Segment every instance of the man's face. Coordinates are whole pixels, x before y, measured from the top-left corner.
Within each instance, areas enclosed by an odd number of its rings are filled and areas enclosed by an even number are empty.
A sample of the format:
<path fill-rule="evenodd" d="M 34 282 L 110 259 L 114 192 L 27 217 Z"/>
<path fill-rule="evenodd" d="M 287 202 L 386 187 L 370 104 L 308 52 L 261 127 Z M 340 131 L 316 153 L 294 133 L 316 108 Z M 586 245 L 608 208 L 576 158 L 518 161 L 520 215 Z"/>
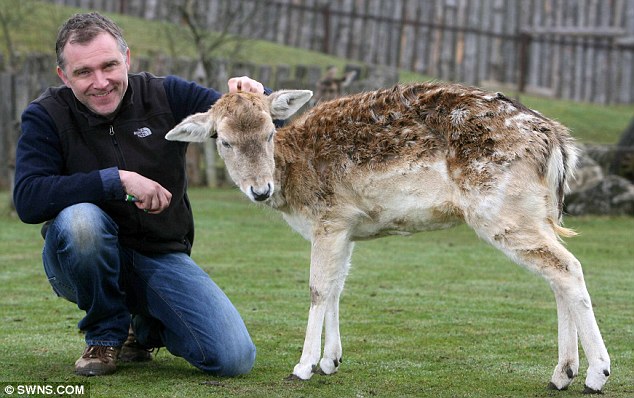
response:
<path fill-rule="evenodd" d="M 96 114 L 108 117 L 116 112 L 128 87 L 128 75 L 130 56 L 129 48 L 124 55 L 121 52 L 114 37 L 107 33 L 101 33 L 88 43 L 67 43 L 63 51 L 65 63 L 64 70 L 57 68 L 57 73 L 67 87 L 71 88 L 77 99 Z"/>

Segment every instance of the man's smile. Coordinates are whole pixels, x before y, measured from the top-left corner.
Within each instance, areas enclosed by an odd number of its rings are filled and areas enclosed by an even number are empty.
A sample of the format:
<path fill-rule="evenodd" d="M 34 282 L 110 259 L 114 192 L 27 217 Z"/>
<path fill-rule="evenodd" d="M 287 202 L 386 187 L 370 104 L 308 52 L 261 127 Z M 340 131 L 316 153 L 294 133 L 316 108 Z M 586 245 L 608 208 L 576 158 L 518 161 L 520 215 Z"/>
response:
<path fill-rule="evenodd" d="M 114 91 L 114 88 L 110 90 L 102 93 L 95 94 L 91 94 L 92 96 L 101 98 L 104 97 L 105 97 Z"/>

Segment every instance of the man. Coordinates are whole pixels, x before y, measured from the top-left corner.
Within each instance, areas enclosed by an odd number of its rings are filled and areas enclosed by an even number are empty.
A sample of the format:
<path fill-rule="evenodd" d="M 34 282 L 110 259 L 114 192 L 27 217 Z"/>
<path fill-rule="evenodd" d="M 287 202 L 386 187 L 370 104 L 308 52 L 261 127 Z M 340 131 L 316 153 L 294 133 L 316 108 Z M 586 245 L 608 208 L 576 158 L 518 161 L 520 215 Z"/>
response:
<path fill-rule="evenodd" d="M 42 231 L 44 238 L 43 261 L 45 272 L 56 294 L 77 304 L 86 314 L 77 326 L 85 333 L 86 348 L 75 364 L 75 373 L 87 376 L 112 374 L 118 360 L 150 360 L 149 349 L 165 346 L 172 354 L 182 357 L 199 369 L 220 376 L 233 376 L 249 372 L 255 362 L 255 348 L 239 313 L 226 296 L 189 256 L 194 238 L 193 216 L 186 192 L 185 143 L 166 141 L 163 136 L 187 115 L 208 110 L 221 94 L 173 76 L 159 78 L 146 73 L 129 75 L 130 53 L 119 27 L 110 20 L 96 13 L 72 16 L 60 29 L 56 43 L 57 73 L 66 86 L 49 89 L 26 108 L 22 116 L 22 133 L 17 148 L 14 199 L 19 216 L 26 223 L 46 223 Z M 247 77 L 229 79 L 229 90 L 264 92 L 262 84 Z"/>

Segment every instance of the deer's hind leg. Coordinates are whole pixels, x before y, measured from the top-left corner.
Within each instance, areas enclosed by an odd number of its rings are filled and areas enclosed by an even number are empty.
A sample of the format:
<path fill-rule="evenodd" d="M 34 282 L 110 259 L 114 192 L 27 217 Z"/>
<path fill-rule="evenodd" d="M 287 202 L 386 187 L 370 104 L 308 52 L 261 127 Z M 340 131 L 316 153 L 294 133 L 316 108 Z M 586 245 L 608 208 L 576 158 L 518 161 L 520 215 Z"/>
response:
<path fill-rule="evenodd" d="M 540 248 L 516 251 L 517 261 L 542 274 L 549 282 L 557 300 L 559 332 L 560 355 L 559 362 L 552 376 L 550 386 L 559 389 L 567 388 L 578 369 L 577 339 L 573 337 L 578 335 L 588 360 L 589 366 L 586 377 L 585 392 L 600 392 L 610 375 L 610 359 L 597 324 L 592 307 L 590 296 L 586 287 L 580 263 L 560 242 L 555 239 L 550 244 Z"/>
<path fill-rule="evenodd" d="M 578 374 L 579 365 L 578 342 L 578 337 L 576 325 L 569 307 L 564 296 L 562 296 L 553 286 L 557 307 L 558 329 L 558 345 L 559 359 L 548 386 L 551 389 L 561 390 L 566 389 Z"/>
<path fill-rule="evenodd" d="M 548 217 L 539 218 L 539 212 L 523 212 L 521 204 L 513 207 L 514 211 L 500 212 L 495 216 L 485 219 L 478 217 L 469 223 L 480 236 L 502 251 L 514 261 L 543 276 L 549 283 L 557 301 L 559 359 L 550 382 L 549 387 L 557 389 L 566 389 L 578 373 L 579 362 L 577 337 L 579 337 L 589 363 L 585 392 L 600 392 L 610 375 L 610 360 L 595 318 L 580 263 L 563 245 L 559 240 Z"/>
<path fill-rule="evenodd" d="M 513 242 L 513 234 L 509 231 L 504 239 L 501 234 L 494 237 L 498 240 L 493 244 L 497 246 L 516 262 L 540 274 L 548 281 L 555 296 L 557 310 L 558 330 L 558 361 L 548 386 L 552 389 L 563 390 L 567 388 L 578 374 L 579 368 L 578 335 L 577 326 L 571 305 L 575 305 L 569 300 L 574 297 L 585 297 L 589 298 L 581 272 L 581 267 L 577 260 L 561 246 L 554 234 L 543 239 L 543 243 L 537 245 L 533 243 L 524 248 L 518 248 L 522 245 Z M 578 275 L 567 275 L 570 269 L 565 263 L 574 263 L 573 268 L 578 269 Z M 526 237 L 520 238 L 522 243 L 530 242 L 528 235 L 533 235 L 528 232 Z M 555 242 L 554 247 L 545 242 Z M 559 251 L 558 255 L 553 254 L 553 251 Z M 568 287 L 561 286 L 568 284 Z"/>

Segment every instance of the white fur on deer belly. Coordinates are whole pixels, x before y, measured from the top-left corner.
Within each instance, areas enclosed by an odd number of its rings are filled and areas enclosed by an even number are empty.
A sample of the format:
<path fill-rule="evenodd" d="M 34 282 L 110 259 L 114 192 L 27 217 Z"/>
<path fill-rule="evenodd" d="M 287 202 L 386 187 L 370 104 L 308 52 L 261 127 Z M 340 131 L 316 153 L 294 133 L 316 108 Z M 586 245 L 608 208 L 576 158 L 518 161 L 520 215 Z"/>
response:
<path fill-rule="evenodd" d="M 372 239 L 383 236 L 396 235 L 409 235 L 417 232 L 449 228 L 461 223 L 464 221 L 461 213 L 452 204 L 445 202 L 432 207 L 426 206 L 414 197 L 395 197 L 393 201 L 387 201 L 381 206 L 367 213 L 368 217 L 357 224 L 352 231 L 352 240 L 359 240 Z"/>
<path fill-rule="evenodd" d="M 352 223 L 351 240 L 361 240 L 390 235 L 407 235 L 422 231 L 448 228 L 464 222 L 462 212 L 454 205 L 453 194 L 448 183 L 448 178 L 445 161 L 424 164 L 411 164 L 383 173 L 373 173 L 357 180 L 356 189 L 363 194 L 356 202 L 358 207 L 356 221 Z M 371 208 L 363 204 L 373 204 Z"/>

